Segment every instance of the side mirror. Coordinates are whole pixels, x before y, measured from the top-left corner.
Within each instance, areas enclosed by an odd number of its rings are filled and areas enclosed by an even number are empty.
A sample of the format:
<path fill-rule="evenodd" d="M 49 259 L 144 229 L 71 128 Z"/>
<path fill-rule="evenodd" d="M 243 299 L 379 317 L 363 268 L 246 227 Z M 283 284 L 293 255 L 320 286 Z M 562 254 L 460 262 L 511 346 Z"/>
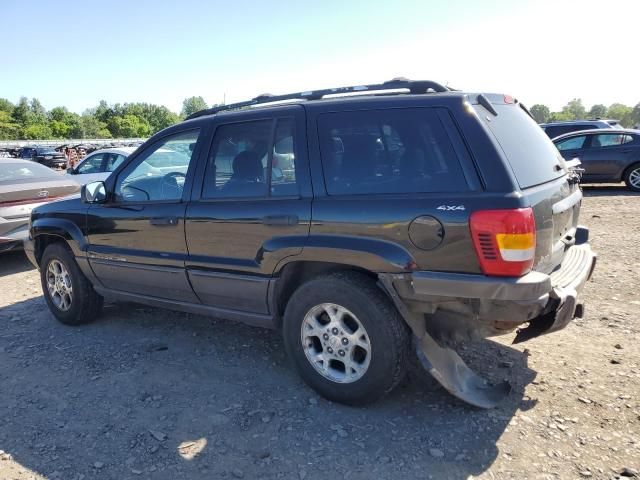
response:
<path fill-rule="evenodd" d="M 104 203 L 107 197 L 106 192 L 106 188 L 104 182 L 100 181 L 95 181 L 82 186 L 81 193 L 81 198 L 84 203 Z"/>

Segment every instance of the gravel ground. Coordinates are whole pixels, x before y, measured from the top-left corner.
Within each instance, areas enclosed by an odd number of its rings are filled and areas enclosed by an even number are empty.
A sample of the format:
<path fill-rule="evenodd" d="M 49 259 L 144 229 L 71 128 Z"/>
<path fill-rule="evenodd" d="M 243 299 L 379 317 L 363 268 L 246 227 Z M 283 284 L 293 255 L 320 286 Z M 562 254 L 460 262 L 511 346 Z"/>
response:
<path fill-rule="evenodd" d="M 508 478 L 527 479 L 616 478 L 640 468 L 640 242 L 636 239 L 640 197 L 617 186 L 586 189 L 581 221 L 591 228 L 592 244 L 600 255 L 596 274 L 585 290 L 586 316 L 561 332 L 511 347 L 512 335 L 467 346 L 462 353 L 477 370 L 494 380 L 508 379 L 515 389 L 499 408 L 484 412 L 453 399 L 432 379 L 415 371 L 394 393 L 367 408 L 349 408 L 322 400 L 303 384 L 288 363 L 279 333 L 224 321 L 126 304 L 108 304 L 102 317 L 93 324 L 73 329 L 56 323 L 42 299 L 38 274 L 19 252 L 0 256 L 0 479 L 118 479 L 141 478 L 167 479 L 254 478 L 318 479 L 431 478 Z"/>

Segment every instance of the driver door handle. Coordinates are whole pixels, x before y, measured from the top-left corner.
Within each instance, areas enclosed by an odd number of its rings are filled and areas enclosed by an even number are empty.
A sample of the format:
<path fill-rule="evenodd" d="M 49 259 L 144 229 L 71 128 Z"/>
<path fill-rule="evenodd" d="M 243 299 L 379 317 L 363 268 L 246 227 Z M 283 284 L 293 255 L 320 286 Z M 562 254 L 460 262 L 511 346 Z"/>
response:
<path fill-rule="evenodd" d="M 150 220 L 150 224 L 156 226 L 176 226 L 178 223 L 178 218 L 176 217 L 157 217 L 155 218 L 151 218 Z"/>

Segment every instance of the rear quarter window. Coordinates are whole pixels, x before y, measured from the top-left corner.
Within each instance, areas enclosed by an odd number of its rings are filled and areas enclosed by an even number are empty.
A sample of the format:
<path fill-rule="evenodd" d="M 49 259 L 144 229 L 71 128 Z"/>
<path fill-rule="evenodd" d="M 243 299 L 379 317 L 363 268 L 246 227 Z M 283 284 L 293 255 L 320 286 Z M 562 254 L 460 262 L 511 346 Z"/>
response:
<path fill-rule="evenodd" d="M 559 152 L 549 138 L 531 117 L 517 104 L 493 104 L 498 116 L 488 115 L 478 110 L 479 117 L 483 119 L 494 135 L 505 155 L 521 188 L 528 188 L 551 181 L 565 174 L 565 164 Z"/>
<path fill-rule="evenodd" d="M 469 187 L 451 140 L 436 110 L 432 108 L 415 108 L 343 112 L 322 114 L 318 120 L 318 131 L 321 148 L 323 171 L 328 195 L 363 194 L 389 194 L 469 191 Z"/>

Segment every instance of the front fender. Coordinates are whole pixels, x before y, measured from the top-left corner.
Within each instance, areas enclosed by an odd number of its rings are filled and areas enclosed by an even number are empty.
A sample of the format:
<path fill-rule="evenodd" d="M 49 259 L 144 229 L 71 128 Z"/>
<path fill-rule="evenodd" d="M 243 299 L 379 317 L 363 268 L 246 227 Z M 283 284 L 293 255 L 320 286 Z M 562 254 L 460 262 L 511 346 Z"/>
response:
<path fill-rule="evenodd" d="M 42 235 L 52 235 L 60 237 L 64 239 L 70 247 L 76 258 L 81 258 L 86 257 L 87 243 L 86 237 L 76 223 L 68 219 L 51 217 L 33 218 L 30 230 L 30 238 L 37 243 L 37 238 Z"/>

